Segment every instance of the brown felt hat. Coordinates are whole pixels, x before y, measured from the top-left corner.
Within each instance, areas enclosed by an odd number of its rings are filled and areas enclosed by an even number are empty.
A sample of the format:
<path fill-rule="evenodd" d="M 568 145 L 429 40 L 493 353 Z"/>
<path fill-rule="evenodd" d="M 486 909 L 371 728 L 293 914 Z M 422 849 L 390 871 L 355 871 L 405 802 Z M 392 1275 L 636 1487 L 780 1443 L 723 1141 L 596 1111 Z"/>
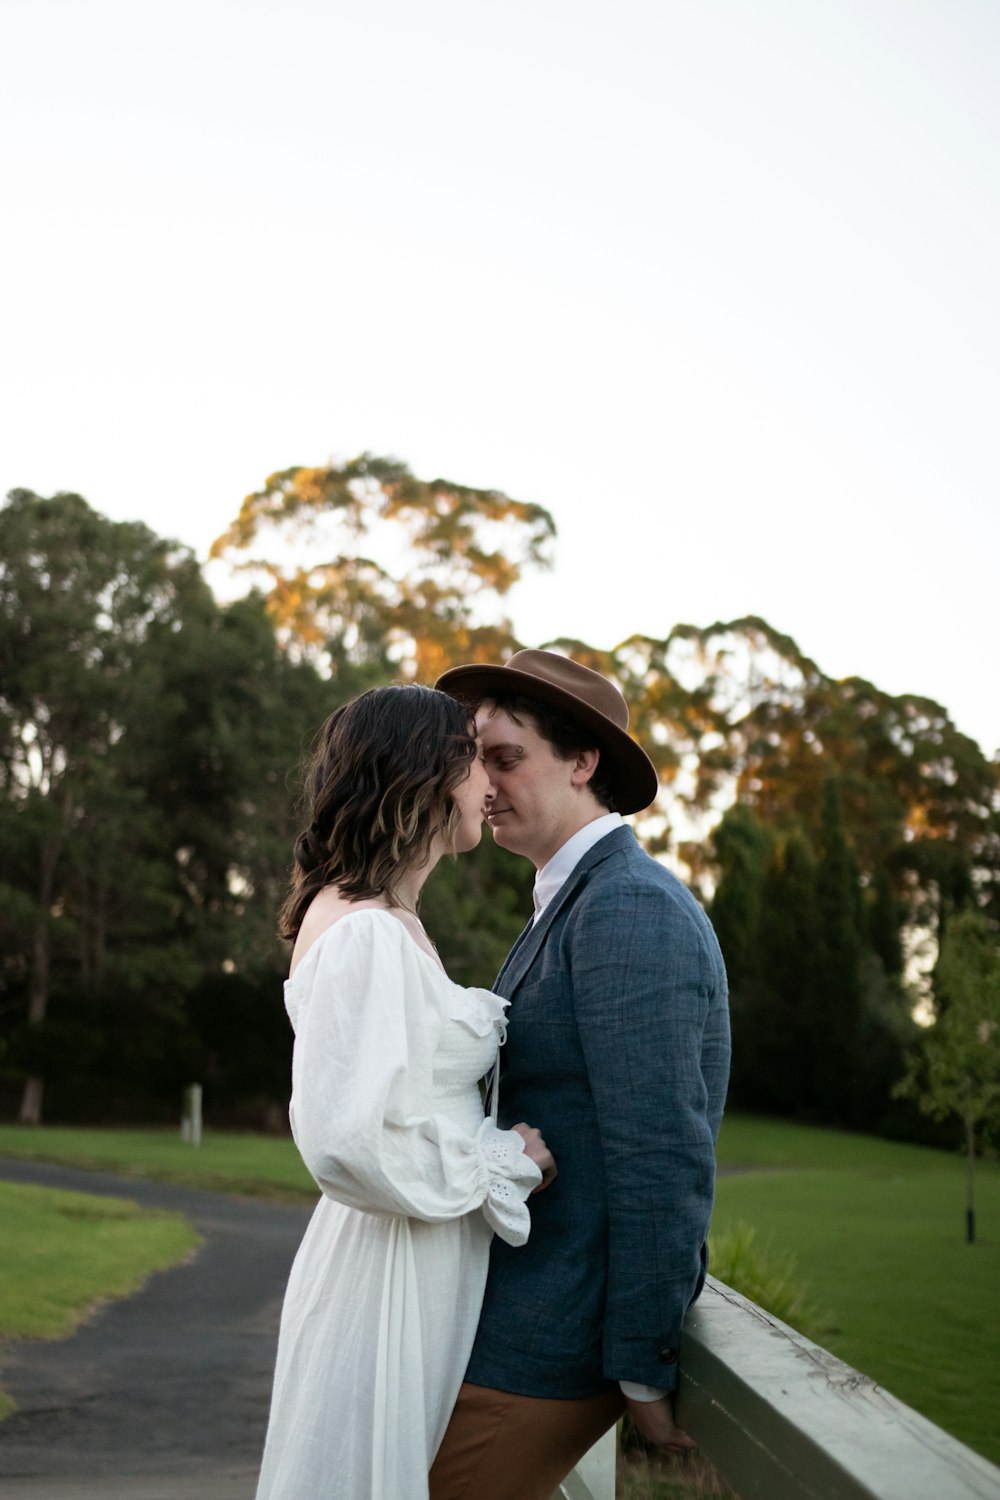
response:
<path fill-rule="evenodd" d="M 516 653 L 502 666 L 474 664 L 452 668 L 438 679 L 436 687 L 463 701 L 479 701 L 505 694 L 517 694 L 551 705 L 586 727 L 602 754 L 602 764 L 610 771 L 615 804 L 621 813 L 635 813 L 649 806 L 658 792 L 657 772 L 646 753 L 627 733 L 629 714 L 627 703 L 617 688 L 598 673 L 564 656 L 542 650 L 523 650 Z"/>

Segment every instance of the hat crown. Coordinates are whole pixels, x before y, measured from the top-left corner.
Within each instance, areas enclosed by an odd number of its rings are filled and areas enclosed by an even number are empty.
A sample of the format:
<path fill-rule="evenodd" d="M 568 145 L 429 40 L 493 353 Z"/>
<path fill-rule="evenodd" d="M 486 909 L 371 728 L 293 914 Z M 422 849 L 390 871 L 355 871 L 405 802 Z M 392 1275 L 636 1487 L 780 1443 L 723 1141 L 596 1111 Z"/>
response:
<path fill-rule="evenodd" d="M 559 654 L 540 650 L 525 649 L 516 653 L 505 663 L 505 667 L 536 677 L 553 687 L 578 699 L 613 723 L 623 731 L 628 731 L 629 711 L 626 700 L 616 687 L 596 671 Z"/>
<path fill-rule="evenodd" d="M 628 734 L 629 710 L 623 694 L 599 673 L 555 652 L 527 649 L 515 653 L 503 666 L 472 664 L 451 668 L 438 679 L 437 687 L 468 703 L 479 703 L 507 695 L 523 696 L 558 710 L 587 731 L 587 741 L 596 744 L 611 779 L 611 787 L 617 809 L 624 814 L 641 811 L 655 800 L 658 786 L 657 770 L 643 748 Z"/>

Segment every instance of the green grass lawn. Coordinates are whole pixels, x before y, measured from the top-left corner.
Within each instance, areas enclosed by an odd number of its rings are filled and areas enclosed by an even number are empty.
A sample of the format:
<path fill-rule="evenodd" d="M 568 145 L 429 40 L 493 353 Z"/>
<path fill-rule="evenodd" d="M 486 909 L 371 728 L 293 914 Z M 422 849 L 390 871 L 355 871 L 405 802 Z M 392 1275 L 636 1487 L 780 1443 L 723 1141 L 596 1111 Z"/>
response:
<path fill-rule="evenodd" d="M 140 1209 L 136 1204 L 120 1199 L 0 1182 L 0 1209 L 2 1269 L 0 1276 L 0 1337 L 62 1338 L 72 1332 L 97 1303 L 111 1297 L 126 1297 L 138 1289 L 151 1273 L 178 1263 L 199 1243 L 199 1237 L 187 1220 L 178 1214 Z M 0 1392 L 0 1417 L 12 1410 L 11 1400 Z"/>
<path fill-rule="evenodd" d="M 0 1125 L 0 1156 L 60 1163 L 143 1178 L 177 1182 L 209 1189 L 280 1198 L 316 1198 L 319 1192 L 289 1138 L 244 1134 L 206 1133 L 199 1148 L 183 1143 L 176 1129 L 97 1129 L 66 1127 Z"/>
<path fill-rule="evenodd" d="M 997 1409 L 1000 1313 L 1000 1167 L 994 1162 L 977 1163 L 978 1243 L 965 1244 L 963 1159 L 957 1155 L 870 1138 L 735 1116 L 725 1122 L 719 1147 L 722 1165 L 767 1169 L 719 1179 L 715 1228 L 723 1234 L 739 1221 L 752 1225 L 760 1241 L 777 1253 L 794 1252 L 799 1274 L 827 1316 L 818 1341 L 994 1462 L 1000 1461 Z"/>

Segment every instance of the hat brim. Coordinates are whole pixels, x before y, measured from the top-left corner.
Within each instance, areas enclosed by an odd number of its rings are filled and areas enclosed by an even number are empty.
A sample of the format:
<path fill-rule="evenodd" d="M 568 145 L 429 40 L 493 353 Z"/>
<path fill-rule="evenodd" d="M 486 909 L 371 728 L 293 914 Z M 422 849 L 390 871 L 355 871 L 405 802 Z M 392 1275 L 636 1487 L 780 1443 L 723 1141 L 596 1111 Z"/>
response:
<path fill-rule="evenodd" d="M 451 669 L 438 678 L 435 686 L 455 698 L 477 702 L 504 694 L 517 694 L 555 707 L 586 727 L 603 753 L 605 767 L 610 770 L 616 809 L 624 815 L 642 811 L 654 801 L 659 788 L 659 778 L 651 760 L 639 744 L 603 714 L 575 695 L 533 674 L 510 667 L 472 664 Z"/>

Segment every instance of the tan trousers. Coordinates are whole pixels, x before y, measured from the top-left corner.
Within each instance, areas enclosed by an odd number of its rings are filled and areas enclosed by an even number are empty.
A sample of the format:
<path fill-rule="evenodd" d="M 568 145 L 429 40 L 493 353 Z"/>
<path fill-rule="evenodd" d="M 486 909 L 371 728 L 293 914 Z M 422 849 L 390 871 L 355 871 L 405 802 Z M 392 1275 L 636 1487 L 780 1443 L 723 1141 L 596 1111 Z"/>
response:
<path fill-rule="evenodd" d="M 625 1409 L 624 1399 L 617 1389 L 586 1399 L 559 1400 L 528 1397 L 463 1383 L 451 1420 L 430 1473 L 430 1500 L 549 1500 L 556 1488 L 588 1449 L 614 1424 Z"/>

